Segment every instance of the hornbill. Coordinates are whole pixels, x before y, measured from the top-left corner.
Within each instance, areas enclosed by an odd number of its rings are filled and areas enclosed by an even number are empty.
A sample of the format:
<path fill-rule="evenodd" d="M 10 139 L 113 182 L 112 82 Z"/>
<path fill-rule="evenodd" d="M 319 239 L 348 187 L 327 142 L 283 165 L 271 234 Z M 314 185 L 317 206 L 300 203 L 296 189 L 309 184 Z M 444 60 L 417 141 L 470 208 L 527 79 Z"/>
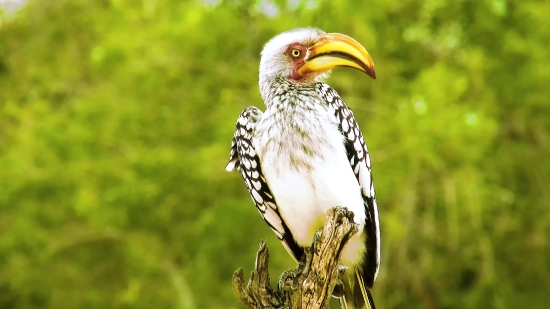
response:
<path fill-rule="evenodd" d="M 254 106 L 244 109 L 237 121 L 227 171 L 238 169 L 259 212 L 295 260 L 300 260 L 306 246 L 311 246 L 315 232 L 324 225 L 326 210 L 336 206 L 343 206 L 354 212 L 354 221 L 359 224 L 359 232 L 351 238 L 342 251 L 340 263 L 348 268 L 339 285 L 341 291 L 336 293 L 343 308 L 375 308 L 370 291 L 377 276 L 380 264 L 380 234 L 378 213 L 369 154 L 360 128 L 352 112 L 346 105 L 336 91 L 324 82 L 332 69 L 339 67 L 355 68 L 375 79 L 374 63 L 366 49 L 351 37 L 336 33 L 326 33 L 318 29 L 302 28 L 285 32 L 271 39 L 262 50 L 259 71 L 259 89 L 266 108 L 264 112 Z"/>

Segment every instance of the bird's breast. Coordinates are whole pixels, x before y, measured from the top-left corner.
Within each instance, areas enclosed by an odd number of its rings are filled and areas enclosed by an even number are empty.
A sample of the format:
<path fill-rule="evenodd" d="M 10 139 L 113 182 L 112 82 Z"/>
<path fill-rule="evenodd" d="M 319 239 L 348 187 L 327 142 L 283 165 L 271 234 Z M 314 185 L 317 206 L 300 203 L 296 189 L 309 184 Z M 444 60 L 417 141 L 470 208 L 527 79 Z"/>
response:
<path fill-rule="evenodd" d="M 343 252 L 343 260 L 355 261 L 363 256 L 365 242 L 360 237 L 365 219 L 365 213 L 359 185 L 347 158 L 343 137 L 333 116 L 320 107 L 302 114 L 298 110 L 284 115 L 266 112 L 258 124 L 254 137 L 254 145 L 260 158 L 263 174 L 274 196 L 282 217 L 298 244 L 304 246 L 310 246 L 315 232 L 324 225 L 326 210 L 336 206 L 344 206 L 355 212 L 355 222 L 360 223 L 360 232 L 350 242 Z"/>

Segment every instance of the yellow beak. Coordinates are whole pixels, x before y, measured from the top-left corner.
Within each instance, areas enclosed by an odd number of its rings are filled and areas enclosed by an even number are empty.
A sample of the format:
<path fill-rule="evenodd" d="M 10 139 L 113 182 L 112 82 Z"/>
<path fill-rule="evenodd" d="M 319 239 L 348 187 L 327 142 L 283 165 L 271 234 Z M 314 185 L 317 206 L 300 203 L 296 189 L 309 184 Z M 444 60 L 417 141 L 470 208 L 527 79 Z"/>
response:
<path fill-rule="evenodd" d="M 313 72 L 322 73 L 338 67 L 349 67 L 357 69 L 365 73 L 374 79 L 376 79 L 374 64 L 371 57 L 365 48 L 359 43 L 351 37 L 337 33 L 328 33 L 320 37 L 319 42 L 309 48 L 305 59 L 305 63 L 298 69 L 298 74 L 305 75 Z"/>

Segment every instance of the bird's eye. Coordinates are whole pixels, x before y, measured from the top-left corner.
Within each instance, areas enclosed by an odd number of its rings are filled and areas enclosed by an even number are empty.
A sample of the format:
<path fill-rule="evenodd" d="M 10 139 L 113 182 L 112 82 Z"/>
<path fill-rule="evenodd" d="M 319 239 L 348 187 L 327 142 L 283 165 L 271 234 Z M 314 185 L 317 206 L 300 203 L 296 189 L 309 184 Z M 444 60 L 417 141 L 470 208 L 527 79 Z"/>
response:
<path fill-rule="evenodd" d="M 290 53 L 291 57 L 294 58 L 298 58 L 300 57 L 302 53 L 301 50 L 297 49 L 292 49 Z"/>

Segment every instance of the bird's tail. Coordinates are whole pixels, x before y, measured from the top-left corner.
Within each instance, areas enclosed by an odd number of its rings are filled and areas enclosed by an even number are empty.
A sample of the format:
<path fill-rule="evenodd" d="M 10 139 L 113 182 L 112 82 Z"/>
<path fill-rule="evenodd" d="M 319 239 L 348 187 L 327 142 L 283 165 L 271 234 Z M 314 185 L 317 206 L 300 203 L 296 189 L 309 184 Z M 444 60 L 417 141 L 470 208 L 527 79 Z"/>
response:
<path fill-rule="evenodd" d="M 376 309 L 370 290 L 365 286 L 363 278 L 361 274 L 357 269 L 355 272 L 347 274 L 343 279 L 343 294 L 340 298 L 340 307 L 343 309 Z"/>

